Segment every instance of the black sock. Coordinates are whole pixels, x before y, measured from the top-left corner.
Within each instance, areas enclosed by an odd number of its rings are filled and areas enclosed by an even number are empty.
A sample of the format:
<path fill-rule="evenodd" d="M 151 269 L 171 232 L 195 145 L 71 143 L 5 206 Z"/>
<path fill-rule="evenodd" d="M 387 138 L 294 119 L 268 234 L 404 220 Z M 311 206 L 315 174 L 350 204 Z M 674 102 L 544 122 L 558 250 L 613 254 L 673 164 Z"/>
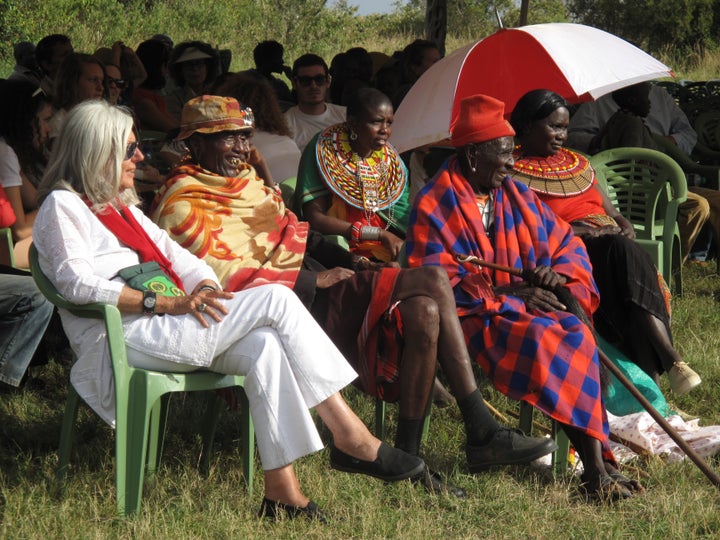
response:
<path fill-rule="evenodd" d="M 395 443 L 395 447 L 415 456 L 419 455 L 419 450 L 423 427 L 424 423 L 424 419 L 411 419 L 400 417 L 398 420 Z"/>
<path fill-rule="evenodd" d="M 458 405 L 460 409 L 464 422 L 466 431 L 467 441 L 469 445 L 476 446 L 487 443 L 500 426 L 487 408 L 478 389 L 477 389 L 466 397 L 458 401 Z"/>

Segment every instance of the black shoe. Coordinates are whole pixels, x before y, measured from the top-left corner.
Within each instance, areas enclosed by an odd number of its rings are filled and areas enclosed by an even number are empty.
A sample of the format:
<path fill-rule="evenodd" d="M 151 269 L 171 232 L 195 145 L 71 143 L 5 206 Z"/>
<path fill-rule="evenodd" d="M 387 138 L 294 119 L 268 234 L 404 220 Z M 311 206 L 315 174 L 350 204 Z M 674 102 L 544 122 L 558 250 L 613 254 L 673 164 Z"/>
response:
<path fill-rule="evenodd" d="M 264 497 L 257 517 L 273 519 L 271 520 L 278 521 L 283 516 L 287 519 L 293 519 L 301 517 L 311 520 L 315 520 L 324 524 L 328 523 L 327 519 L 315 502 L 311 501 L 304 507 L 300 507 L 282 503 L 265 498 Z"/>
<path fill-rule="evenodd" d="M 557 450 L 557 446 L 551 438 L 539 438 L 526 436 L 522 431 L 501 427 L 486 445 L 478 446 L 466 445 L 466 453 L 468 465 L 470 472 L 481 472 L 495 466 L 518 464 L 525 464 Z"/>
<path fill-rule="evenodd" d="M 379 448 L 377 458 L 371 462 L 354 458 L 338 449 L 333 445 L 330 452 L 330 463 L 332 468 L 346 472 L 363 474 L 378 478 L 387 482 L 399 481 L 419 475 L 424 470 L 425 465 L 422 459 L 390 446 L 382 442 Z"/>
<path fill-rule="evenodd" d="M 465 490 L 445 483 L 440 474 L 426 467 L 421 474 L 411 479 L 414 484 L 422 485 L 429 492 L 435 494 L 449 494 L 454 496 L 459 499 L 467 499 L 467 494 Z"/>

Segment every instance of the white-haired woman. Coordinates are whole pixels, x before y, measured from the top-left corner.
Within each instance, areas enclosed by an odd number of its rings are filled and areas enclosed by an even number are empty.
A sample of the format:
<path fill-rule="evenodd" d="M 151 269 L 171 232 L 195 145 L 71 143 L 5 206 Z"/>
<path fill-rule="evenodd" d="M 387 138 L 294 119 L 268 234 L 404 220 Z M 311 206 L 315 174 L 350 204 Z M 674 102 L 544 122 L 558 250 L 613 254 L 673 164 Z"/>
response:
<path fill-rule="evenodd" d="M 56 143 L 40 188 L 41 207 L 36 220 L 33 238 L 39 253 L 40 266 L 63 295 L 75 303 L 103 302 L 115 304 L 122 311 L 129 364 L 148 369 L 179 372 L 204 368 L 223 373 L 244 374 L 251 413 L 256 426 L 258 447 L 265 474 L 265 494 L 260 515 L 272 517 L 282 514 L 323 519 L 321 511 L 302 493 L 291 462 L 323 447 L 308 409 L 314 407 L 335 436 L 330 465 L 339 469 L 396 481 L 422 472 L 423 461 L 389 447 L 372 436 L 337 392 L 357 376 L 290 290 L 282 286 L 268 285 L 233 294 L 222 291 L 214 272 L 203 262 L 176 244 L 133 205 L 138 201 L 133 185 L 135 167 L 144 158 L 137 145 L 130 114 L 99 100 L 80 104 L 70 112 Z M 96 336 L 104 332 L 103 323 L 62 313 L 63 322 L 78 359 L 70 377 L 79 394 L 110 424 L 114 418 L 112 375 L 108 358 Z M 156 261 L 171 284 L 187 293 L 179 296 L 157 296 L 151 291 L 132 288 L 119 275 L 120 270 L 150 261 Z"/>

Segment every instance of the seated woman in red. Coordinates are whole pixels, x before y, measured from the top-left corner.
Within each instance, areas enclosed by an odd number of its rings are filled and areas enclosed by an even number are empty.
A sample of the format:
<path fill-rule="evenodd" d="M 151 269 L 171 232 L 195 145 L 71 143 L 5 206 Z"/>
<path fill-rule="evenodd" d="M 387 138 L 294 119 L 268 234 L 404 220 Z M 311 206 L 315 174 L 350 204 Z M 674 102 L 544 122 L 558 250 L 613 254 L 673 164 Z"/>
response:
<path fill-rule="evenodd" d="M 562 97 L 548 90 L 534 90 L 524 95 L 518 102 L 511 116 L 511 122 L 517 134 L 513 178 L 527 185 L 560 217 L 572 225 L 574 233 L 584 241 L 593 269 L 593 275 L 601 297 L 600 306 L 593 316 L 597 331 L 626 354 L 656 381 L 662 372 L 667 370 L 672 390 L 678 394 L 684 394 L 701 383 L 700 377 L 683 361 L 673 345 L 670 327 L 670 317 L 661 279 L 648 254 L 633 241 L 635 234 L 631 223 L 616 210 L 596 181 L 594 172 L 586 157 L 563 147 L 569 122 L 568 105 Z"/>

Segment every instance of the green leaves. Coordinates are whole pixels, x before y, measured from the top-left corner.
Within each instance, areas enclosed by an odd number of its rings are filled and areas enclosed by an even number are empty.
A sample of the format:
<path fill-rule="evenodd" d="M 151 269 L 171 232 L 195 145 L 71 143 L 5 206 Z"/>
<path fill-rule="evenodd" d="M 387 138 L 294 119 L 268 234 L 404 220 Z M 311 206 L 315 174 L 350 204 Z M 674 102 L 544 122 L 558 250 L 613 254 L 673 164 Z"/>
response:
<path fill-rule="evenodd" d="M 572 15 L 580 22 L 596 26 L 626 39 L 652 52 L 657 52 L 670 46 L 690 51 L 695 45 L 710 46 L 715 44 L 715 36 L 720 25 L 720 19 L 714 18 L 720 10 L 714 0 L 569 0 L 568 7 Z"/>

